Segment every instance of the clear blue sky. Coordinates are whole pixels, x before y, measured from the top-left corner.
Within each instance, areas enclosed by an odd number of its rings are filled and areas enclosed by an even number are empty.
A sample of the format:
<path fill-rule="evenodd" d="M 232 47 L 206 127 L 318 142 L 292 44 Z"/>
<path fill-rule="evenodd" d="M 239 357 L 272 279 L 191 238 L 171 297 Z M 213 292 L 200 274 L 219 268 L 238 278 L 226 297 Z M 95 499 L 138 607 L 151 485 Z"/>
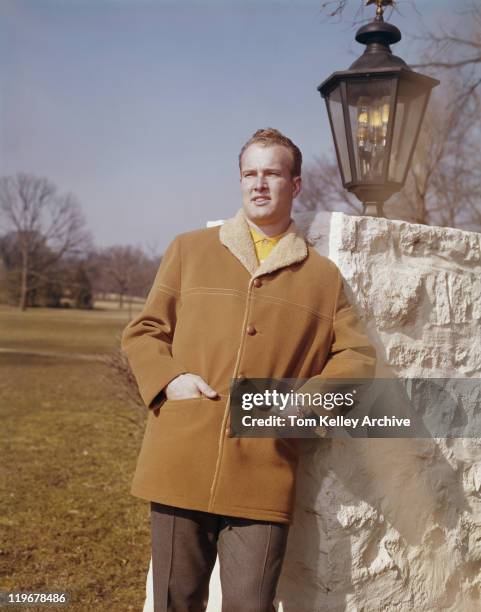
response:
<path fill-rule="evenodd" d="M 97 245 L 125 244 L 148 245 L 162 251 L 175 234 L 205 225 L 205 220 L 230 217 L 240 205 L 237 162 L 238 150 L 258 127 L 275 126 L 300 145 L 306 161 L 332 147 L 325 107 L 315 87 L 335 70 L 346 69 L 364 48 L 353 41 L 355 29 L 348 20 L 343 23 L 327 22 L 320 13 L 321 0 L 192 1 L 136 0 L 2 0 L 0 6 L 0 175 L 24 171 L 48 177 L 64 192 L 71 191 L 78 197 Z M 405 38 L 392 50 L 409 62 L 420 61 L 410 34 L 421 33 L 422 23 L 457 22 L 461 0 L 416 0 L 419 15 L 408 0 L 397 3 L 402 15 L 394 14 L 389 20 L 399 26 Z M 360 0 L 352 0 L 348 18 L 361 4 Z M 374 12 L 372 6 L 364 10 L 365 20 Z"/>

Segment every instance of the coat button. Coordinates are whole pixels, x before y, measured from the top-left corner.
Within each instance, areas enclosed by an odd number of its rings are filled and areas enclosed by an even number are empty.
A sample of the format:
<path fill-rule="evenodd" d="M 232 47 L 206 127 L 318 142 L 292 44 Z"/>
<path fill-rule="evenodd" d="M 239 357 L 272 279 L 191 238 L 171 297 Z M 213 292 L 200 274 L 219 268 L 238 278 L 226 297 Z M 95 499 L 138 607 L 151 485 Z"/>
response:
<path fill-rule="evenodd" d="M 246 330 L 248 335 L 253 336 L 255 335 L 257 330 L 255 328 L 253 325 L 249 325 Z"/>
<path fill-rule="evenodd" d="M 254 287 L 258 288 L 262 286 L 262 282 L 261 279 L 257 278 L 253 280 L 253 283 Z"/>

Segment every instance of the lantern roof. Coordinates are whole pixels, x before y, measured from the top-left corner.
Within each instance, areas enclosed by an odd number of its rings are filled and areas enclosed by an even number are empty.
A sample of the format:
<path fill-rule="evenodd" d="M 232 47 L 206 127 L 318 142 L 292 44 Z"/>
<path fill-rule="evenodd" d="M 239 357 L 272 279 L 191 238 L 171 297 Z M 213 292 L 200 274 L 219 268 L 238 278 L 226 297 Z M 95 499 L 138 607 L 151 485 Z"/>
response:
<path fill-rule="evenodd" d="M 375 18 L 375 20 L 361 27 L 356 34 L 356 41 L 367 46 L 364 52 L 350 67 L 351 70 L 364 70 L 372 68 L 385 67 L 402 67 L 409 68 L 404 60 L 397 56 L 393 55 L 389 45 L 401 41 L 401 32 L 397 27 L 389 23 L 384 22 L 382 15 Z"/>
<path fill-rule="evenodd" d="M 392 24 L 384 22 L 382 11 L 382 7 L 391 3 L 387 0 L 376 0 L 379 9 L 374 20 L 358 29 L 355 39 L 360 43 L 366 45 L 364 53 L 354 61 L 348 70 L 335 72 L 317 88 L 323 96 L 327 95 L 342 79 L 349 79 L 375 77 L 398 77 L 417 80 L 419 84 L 431 89 L 439 84 L 438 80 L 414 72 L 403 59 L 393 54 L 390 48 L 390 44 L 395 44 L 401 40 L 401 31 Z"/>
<path fill-rule="evenodd" d="M 427 87 L 433 88 L 439 84 L 439 80 L 421 74 L 414 71 L 406 65 L 392 66 L 373 68 L 367 68 L 364 70 L 352 69 L 334 72 L 317 87 L 323 97 L 329 94 L 331 90 L 335 88 L 340 81 L 380 77 L 389 78 L 400 78 L 421 84 L 423 84 Z"/>

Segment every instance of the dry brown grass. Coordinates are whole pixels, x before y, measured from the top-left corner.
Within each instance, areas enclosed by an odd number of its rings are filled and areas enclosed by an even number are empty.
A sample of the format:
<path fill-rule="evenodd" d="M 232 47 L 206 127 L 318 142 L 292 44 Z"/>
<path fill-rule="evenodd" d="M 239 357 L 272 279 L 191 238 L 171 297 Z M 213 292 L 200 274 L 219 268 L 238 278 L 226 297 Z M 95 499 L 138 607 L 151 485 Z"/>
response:
<path fill-rule="evenodd" d="M 0 488 L 0 524 L 2 532 L 0 567 L 2 589 L 31 591 L 68 590 L 72 601 L 66 606 L 21 607 L 22 610 L 137 611 L 142 609 L 146 571 L 150 555 L 148 505 L 130 496 L 129 489 L 143 430 L 143 413 L 138 408 L 137 400 L 120 390 L 117 377 L 125 374 L 124 364 L 112 369 L 101 361 L 71 357 L 69 329 L 74 339 L 75 352 L 88 356 L 94 346 L 96 356 L 114 351 L 125 320 L 116 316 L 100 316 L 96 313 L 63 313 L 60 326 L 57 311 L 27 311 L 26 324 L 9 332 L 10 347 L 20 351 L 45 346 L 63 356 L 51 357 L 20 353 L 0 354 L 0 402 L 2 465 Z M 14 320 L 19 326 L 23 320 L 1 309 L 0 327 Z"/>

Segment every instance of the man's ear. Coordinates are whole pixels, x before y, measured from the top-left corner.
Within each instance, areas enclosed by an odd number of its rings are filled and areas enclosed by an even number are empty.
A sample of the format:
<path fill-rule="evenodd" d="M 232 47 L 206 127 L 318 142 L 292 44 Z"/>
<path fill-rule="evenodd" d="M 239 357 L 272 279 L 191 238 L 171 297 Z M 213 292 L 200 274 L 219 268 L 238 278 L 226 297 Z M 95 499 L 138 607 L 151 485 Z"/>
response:
<path fill-rule="evenodd" d="M 301 176 L 298 176 L 293 178 L 293 199 L 297 197 L 299 194 L 301 190 L 302 185 L 302 181 Z"/>

